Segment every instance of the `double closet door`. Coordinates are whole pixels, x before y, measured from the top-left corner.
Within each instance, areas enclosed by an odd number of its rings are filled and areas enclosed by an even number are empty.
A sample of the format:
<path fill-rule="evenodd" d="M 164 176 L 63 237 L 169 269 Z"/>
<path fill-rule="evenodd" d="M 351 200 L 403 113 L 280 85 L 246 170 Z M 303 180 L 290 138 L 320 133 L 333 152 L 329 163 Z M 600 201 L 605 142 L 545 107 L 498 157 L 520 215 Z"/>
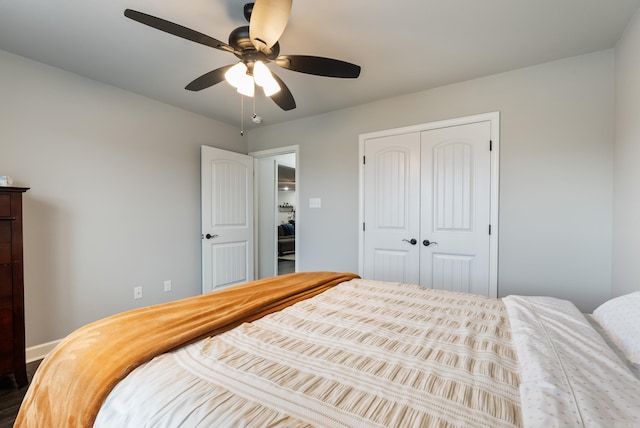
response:
<path fill-rule="evenodd" d="M 419 284 L 424 287 L 466 292 L 490 296 L 497 296 L 494 264 L 496 255 L 492 253 L 492 229 L 497 230 L 491 223 L 492 200 L 492 120 L 361 139 L 364 147 L 363 190 L 362 275 L 366 278 Z"/>

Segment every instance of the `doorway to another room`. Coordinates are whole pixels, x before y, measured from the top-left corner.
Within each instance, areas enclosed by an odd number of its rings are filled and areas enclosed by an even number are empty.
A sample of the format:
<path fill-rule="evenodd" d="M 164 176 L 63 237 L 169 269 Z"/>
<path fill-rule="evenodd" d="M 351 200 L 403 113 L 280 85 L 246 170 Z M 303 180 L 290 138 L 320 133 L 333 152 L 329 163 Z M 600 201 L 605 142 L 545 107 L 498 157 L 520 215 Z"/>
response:
<path fill-rule="evenodd" d="M 291 155 L 284 155 L 288 157 L 277 161 L 277 202 L 278 208 L 276 223 L 277 221 L 277 274 L 281 275 L 295 272 L 296 248 L 296 235 L 295 220 L 296 210 L 296 199 L 295 158 Z"/>
<path fill-rule="evenodd" d="M 299 168 L 297 168 L 298 146 L 283 147 L 283 148 L 250 153 L 254 157 L 255 185 L 256 190 L 254 198 L 256 222 L 256 279 L 291 273 L 298 271 L 299 255 L 299 244 L 298 222 Z"/>

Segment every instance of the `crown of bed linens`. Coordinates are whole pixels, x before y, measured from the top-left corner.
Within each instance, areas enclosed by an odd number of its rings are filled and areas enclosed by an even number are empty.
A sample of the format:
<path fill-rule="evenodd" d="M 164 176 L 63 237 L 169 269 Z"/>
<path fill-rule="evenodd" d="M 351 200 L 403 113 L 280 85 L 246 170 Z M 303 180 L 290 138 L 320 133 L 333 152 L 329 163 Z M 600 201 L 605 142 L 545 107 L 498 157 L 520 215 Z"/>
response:
<path fill-rule="evenodd" d="M 92 426 L 100 406 L 113 387 L 136 367 L 158 355 L 202 338 L 228 330 L 244 322 L 251 321 L 318 294 L 342 282 L 359 277 L 353 273 L 307 272 L 264 279 L 204 295 L 121 313 L 87 325 L 70 334 L 46 357 L 35 375 L 23 402 L 16 420 L 15 427 L 88 427 Z"/>

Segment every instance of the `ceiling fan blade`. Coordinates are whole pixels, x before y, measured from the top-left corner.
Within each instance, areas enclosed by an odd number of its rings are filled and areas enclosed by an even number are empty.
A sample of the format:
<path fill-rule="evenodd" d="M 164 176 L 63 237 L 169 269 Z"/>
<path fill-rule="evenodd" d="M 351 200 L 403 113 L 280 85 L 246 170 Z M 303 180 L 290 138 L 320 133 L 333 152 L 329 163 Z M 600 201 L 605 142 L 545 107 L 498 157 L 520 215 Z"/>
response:
<path fill-rule="evenodd" d="M 282 34 L 288 22 L 292 4 L 292 0 L 256 0 L 251 13 L 250 26 L 250 37 L 251 41 L 257 50 L 261 51 L 272 47 L 278 40 Z"/>
<path fill-rule="evenodd" d="M 182 38 L 198 43 L 228 52 L 235 53 L 234 49 L 226 43 L 196 31 L 175 23 L 144 13 L 130 9 L 126 9 L 123 15 L 131 19 L 154 28 Z"/>
<path fill-rule="evenodd" d="M 277 81 L 280 86 L 281 90 L 276 93 L 270 97 L 282 110 L 288 111 L 296 108 L 296 104 L 292 94 L 288 88 L 285 84 L 276 74 L 272 72 L 273 77 Z"/>
<path fill-rule="evenodd" d="M 225 80 L 225 74 L 227 70 L 231 68 L 234 65 L 232 64 L 214 70 L 207 73 L 197 78 L 188 84 L 185 89 L 192 91 L 199 91 L 210 87 Z"/>
<path fill-rule="evenodd" d="M 294 71 L 320 76 L 340 78 L 357 78 L 361 72 L 361 67 L 357 65 L 343 61 L 329 58 L 303 55 L 281 55 L 274 61 L 281 67 Z"/>

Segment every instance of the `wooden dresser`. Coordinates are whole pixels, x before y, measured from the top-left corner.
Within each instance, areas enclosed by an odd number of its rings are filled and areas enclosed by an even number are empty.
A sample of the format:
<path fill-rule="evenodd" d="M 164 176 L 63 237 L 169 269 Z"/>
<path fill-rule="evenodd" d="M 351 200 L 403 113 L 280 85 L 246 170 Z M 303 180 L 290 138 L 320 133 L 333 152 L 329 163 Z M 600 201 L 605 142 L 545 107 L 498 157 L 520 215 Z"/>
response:
<path fill-rule="evenodd" d="M 13 374 L 18 385 L 23 386 L 27 384 L 25 353 L 24 294 L 23 279 L 23 244 L 22 221 L 22 195 L 29 188 L 7 187 L 0 187 L 0 376 Z"/>

